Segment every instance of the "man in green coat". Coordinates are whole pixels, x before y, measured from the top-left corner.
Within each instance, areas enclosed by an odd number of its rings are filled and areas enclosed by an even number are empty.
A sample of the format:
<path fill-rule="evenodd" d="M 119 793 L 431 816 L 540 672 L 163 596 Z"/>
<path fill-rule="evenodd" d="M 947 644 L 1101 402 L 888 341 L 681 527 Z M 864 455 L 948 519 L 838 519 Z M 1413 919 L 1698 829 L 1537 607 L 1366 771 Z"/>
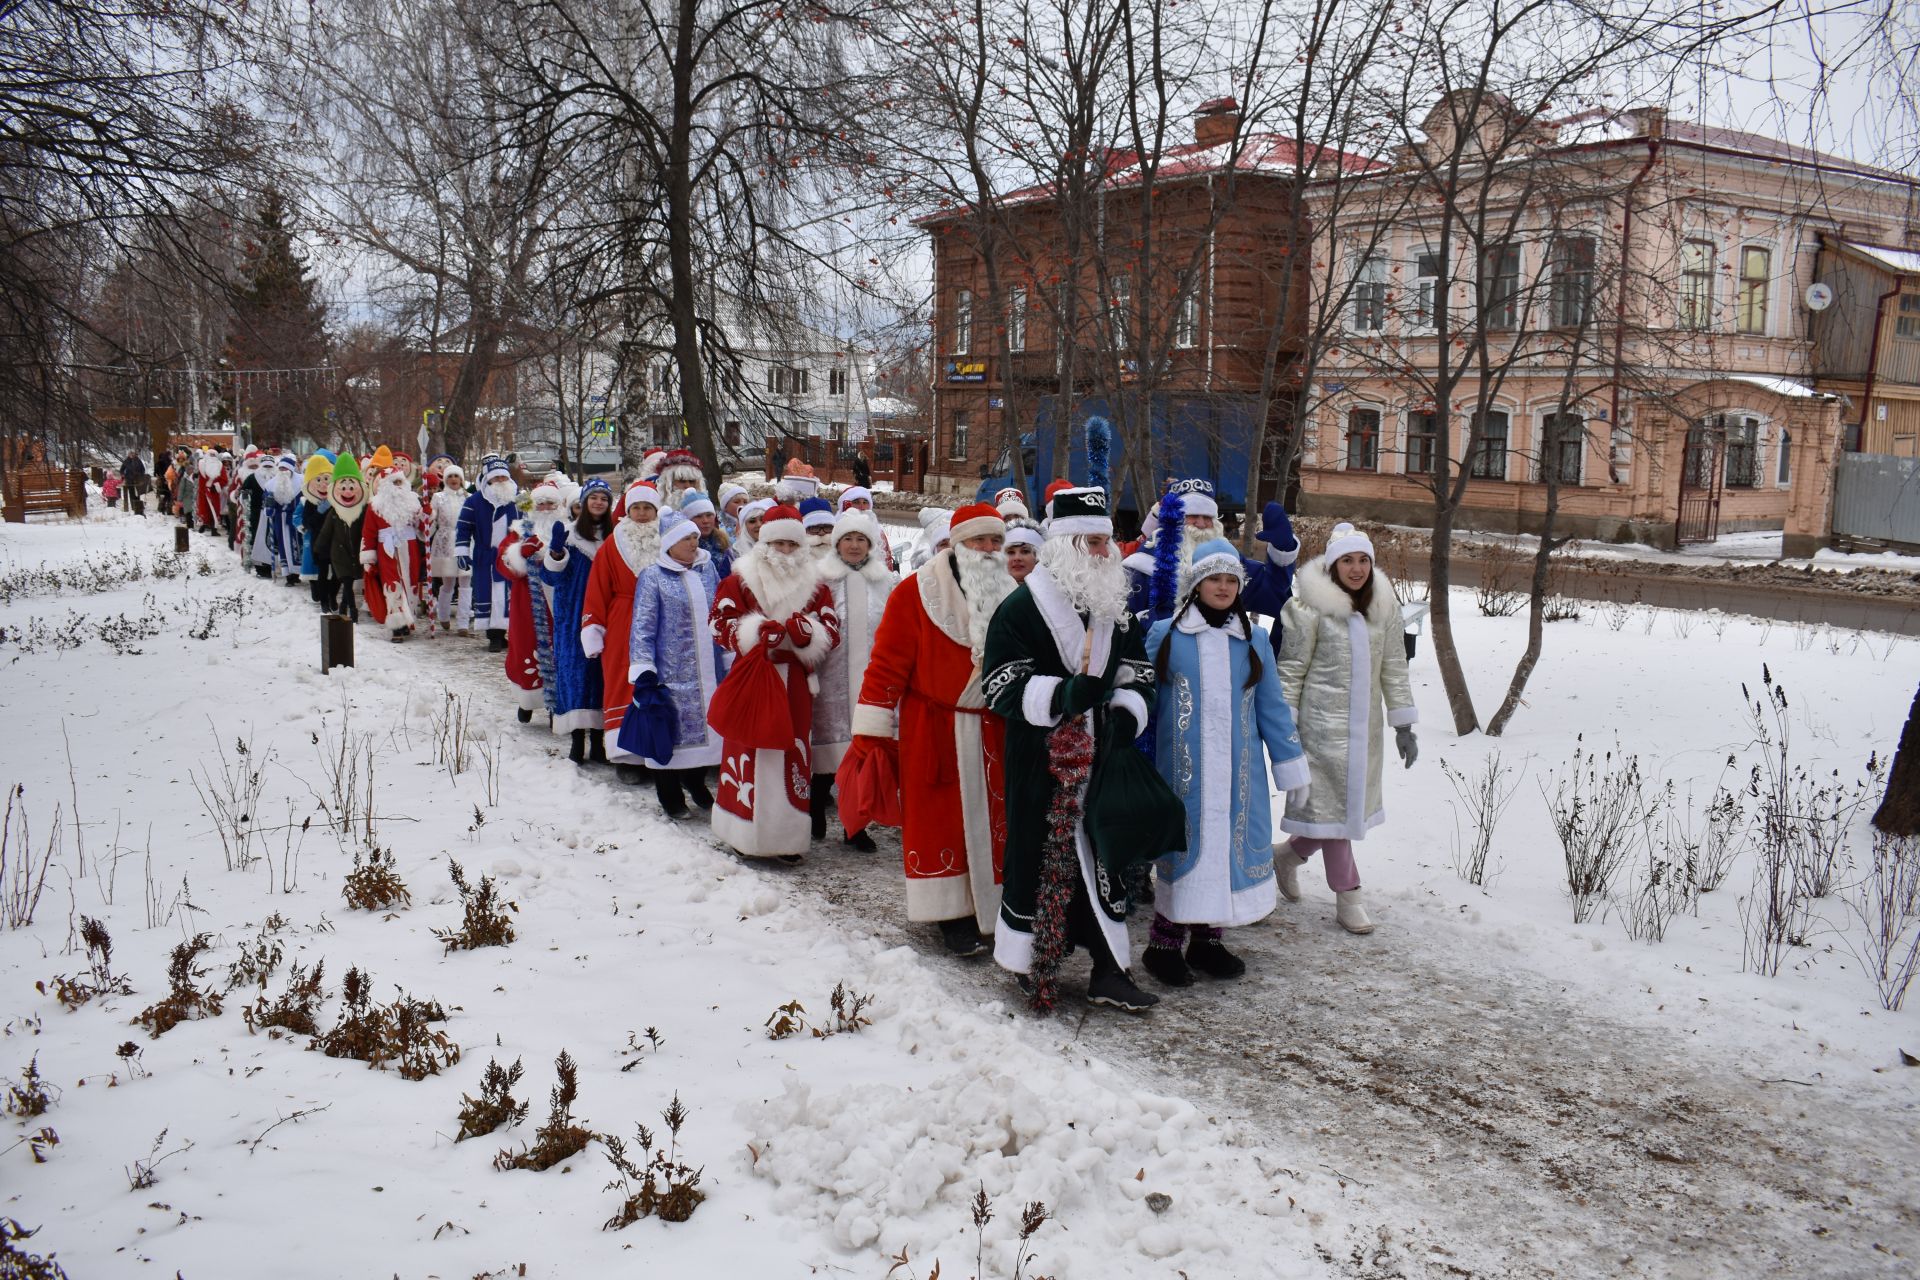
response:
<path fill-rule="evenodd" d="M 1138 1012 L 1158 1002 L 1130 980 L 1125 877 L 1112 873 L 1089 841 L 1083 804 L 1088 778 L 1106 750 L 1132 750 L 1131 742 L 1146 726 L 1155 672 L 1144 650 L 1144 634 L 1127 613 L 1127 584 L 1103 490 L 1085 487 L 1058 492 L 1038 565 L 998 609 L 986 634 L 982 688 L 990 708 L 1005 719 L 1006 834 L 1003 897 L 994 948 L 996 962 L 1019 975 L 1037 1010 L 1051 1009 L 1059 964 L 1076 945 L 1088 949 L 1093 962 L 1089 1001 Z M 1110 718 L 1126 719 L 1109 733 Z"/>

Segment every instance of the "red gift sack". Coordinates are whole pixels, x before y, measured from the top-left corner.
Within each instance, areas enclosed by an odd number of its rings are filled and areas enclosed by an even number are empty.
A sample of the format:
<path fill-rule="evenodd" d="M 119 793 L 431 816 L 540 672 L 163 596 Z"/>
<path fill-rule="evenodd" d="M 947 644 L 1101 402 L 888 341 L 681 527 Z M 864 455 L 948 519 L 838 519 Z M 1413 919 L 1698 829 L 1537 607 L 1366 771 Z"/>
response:
<path fill-rule="evenodd" d="M 790 720 L 787 688 L 766 651 L 757 645 L 736 661 L 718 686 L 709 706 L 708 723 L 729 744 L 740 744 L 752 749 L 784 751 L 791 747 L 795 737 Z"/>
<path fill-rule="evenodd" d="M 860 831 L 871 825 L 898 828 L 904 825 L 901 808 L 897 746 L 892 740 L 856 737 L 837 773 L 838 805 L 843 824 L 850 831 Z"/>

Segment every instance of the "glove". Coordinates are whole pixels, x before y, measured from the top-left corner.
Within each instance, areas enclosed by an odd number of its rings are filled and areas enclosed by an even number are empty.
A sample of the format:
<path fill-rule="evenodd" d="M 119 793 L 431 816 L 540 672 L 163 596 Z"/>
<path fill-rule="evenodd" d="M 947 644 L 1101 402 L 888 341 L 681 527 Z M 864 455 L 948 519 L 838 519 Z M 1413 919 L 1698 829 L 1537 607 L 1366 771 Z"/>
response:
<path fill-rule="evenodd" d="M 1265 504 L 1262 516 L 1262 528 L 1256 539 L 1267 543 L 1278 551 L 1289 551 L 1297 549 L 1298 542 L 1289 517 L 1280 502 L 1274 501 Z"/>
<path fill-rule="evenodd" d="M 589 658 L 598 658 L 604 649 L 605 627 L 596 624 L 581 627 L 580 638 L 581 648 L 584 655 Z"/>
<path fill-rule="evenodd" d="M 763 624 L 756 641 L 770 652 L 787 638 L 787 628 L 781 623 L 769 621 Z"/>
<path fill-rule="evenodd" d="M 1401 726 L 1396 729 L 1396 749 L 1405 767 L 1411 768 L 1418 756 L 1417 742 L 1414 730 L 1411 726 Z"/>
<path fill-rule="evenodd" d="M 541 540 L 536 536 L 529 534 L 520 540 L 521 553 L 525 557 L 530 559 L 539 555 L 544 545 Z"/>
<path fill-rule="evenodd" d="M 813 624 L 802 614 L 796 614 L 791 617 L 786 625 L 787 634 L 797 646 L 802 647 L 810 643 L 813 636 Z"/>
<path fill-rule="evenodd" d="M 661 684 L 657 670 L 649 669 L 640 672 L 633 677 L 630 682 L 634 690 L 638 691 L 657 687 Z"/>
<path fill-rule="evenodd" d="M 471 555 L 456 555 L 456 566 L 459 573 L 464 574 L 470 574 L 473 566 L 473 561 Z"/>
<path fill-rule="evenodd" d="M 366 568 L 373 568 L 377 563 L 377 552 L 370 549 L 366 549 L 361 552 L 359 557 L 361 565 Z"/>
<path fill-rule="evenodd" d="M 1055 697 L 1055 710 L 1064 718 L 1076 717 L 1109 700 L 1112 693 L 1111 687 L 1104 679 L 1083 674 L 1071 676 L 1064 680 L 1057 690 Z"/>

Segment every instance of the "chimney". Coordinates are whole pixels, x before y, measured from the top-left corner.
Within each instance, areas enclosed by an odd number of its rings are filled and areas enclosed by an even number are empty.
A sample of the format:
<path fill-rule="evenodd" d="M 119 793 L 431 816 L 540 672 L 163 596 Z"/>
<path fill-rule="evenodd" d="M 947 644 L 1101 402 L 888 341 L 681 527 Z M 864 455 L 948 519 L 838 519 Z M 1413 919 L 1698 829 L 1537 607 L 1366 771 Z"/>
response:
<path fill-rule="evenodd" d="M 1227 142 L 1233 138 L 1241 123 L 1241 111 L 1236 99 L 1229 95 L 1206 101 L 1199 106 L 1195 114 L 1195 142 L 1201 145 L 1215 145 Z"/>
<path fill-rule="evenodd" d="M 1641 131 L 1646 138 L 1655 139 L 1664 137 L 1667 114 L 1665 107 L 1646 106 L 1639 109 L 1638 114 Z"/>

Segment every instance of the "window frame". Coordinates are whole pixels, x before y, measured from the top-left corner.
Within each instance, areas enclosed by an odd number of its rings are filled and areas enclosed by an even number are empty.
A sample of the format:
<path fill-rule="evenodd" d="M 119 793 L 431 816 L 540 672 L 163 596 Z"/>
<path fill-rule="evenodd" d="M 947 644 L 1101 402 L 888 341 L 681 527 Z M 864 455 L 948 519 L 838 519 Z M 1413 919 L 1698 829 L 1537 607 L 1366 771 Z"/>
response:
<path fill-rule="evenodd" d="M 1584 483 L 1587 454 L 1587 420 L 1585 415 L 1571 411 L 1563 412 L 1548 410 L 1538 416 L 1538 472 L 1540 482 L 1565 487 L 1581 487 Z M 1567 422 L 1575 423 L 1571 440 L 1565 437 Z M 1571 478 L 1566 463 L 1570 454 L 1573 464 Z"/>
<path fill-rule="evenodd" d="M 1409 322 L 1412 328 L 1427 332 L 1438 331 L 1445 306 L 1445 254 L 1443 250 L 1424 247 L 1413 252 L 1411 264 L 1414 284 L 1414 303 Z M 1433 270 L 1427 270 L 1430 261 Z"/>
<path fill-rule="evenodd" d="M 1481 254 L 1478 297 L 1482 324 L 1488 332 L 1512 332 L 1523 328 L 1525 311 L 1521 290 L 1524 263 L 1521 244 L 1509 241 L 1490 246 Z"/>
<path fill-rule="evenodd" d="M 1595 298 L 1594 285 L 1598 256 L 1598 238 L 1590 232 L 1576 231 L 1555 236 L 1552 247 L 1553 272 L 1550 283 L 1549 316 L 1551 327 L 1562 329 L 1581 329 L 1593 324 Z M 1584 256 L 1584 262 L 1569 254 L 1570 249 Z M 1570 303 L 1577 303 L 1579 314 L 1572 314 Z"/>
<path fill-rule="evenodd" d="M 1695 331 L 1709 331 L 1714 327 L 1715 297 L 1715 273 L 1717 262 L 1717 245 L 1711 239 L 1695 236 L 1683 238 L 1680 248 L 1680 274 L 1676 316 L 1679 328 Z M 1703 257 L 1704 266 L 1690 261 L 1689 255 L 1698 251 Z"/>
<path fill-rule="evenodd" d="M 971 423 L 969 411 L 961 410 L 954 413 L 949 436 L 947 460 L 951 462 L 965 462 L 968 457 L 969 436 Z"/>
<path fill-rule="evenodd" d="M 1758 417 L 1745 414 L 1717 414 L 1723 435 L 1723 488 L 1749 490 L 1761 488 L 1760 468 L 1761 423 Z"/>
<path fill-rule="evenodd" d="M 1380 445 L 1384 415 L 1383 409 L 1374 405 L 1353 405 L 1347 411 L 1343 437 L 1342 469 L 1362 473 L 1378 473 L 1380 469 Z M 1371 429 L 1356 431 L 1356 421 L 1371 416 Z M 1362 445 L 1363 463 L 1356 465 L 1354 459 L 1356 443 Z"/>
<path fill-rule="evenodd" d="M 829 394 L 840 396 L 848 395 L 849 383 L 847 369 L 835 367 L 829 370 Z"/>
<path fill-rule="evenodd" d="M 1374 335 L 1385 333 L 1387 308 L 1388 264 L 1385 256 L 1377 247 L 1356 252 L 1353 261 L 1350 290 L 1349 328 L 1354 333 Z"/>
<path fill-rule="evenodd" d="M 1436 473 L 1439 433 L 1439 417 L 1437 411 L 1415 411 L 1406 414 L 1406 437 L 1403 452 L 1405 473 L 1412 475 L 1432 475 Z M 1416 451 L 1416 441 L 1420 445 Z"/>
<path fill-rule="evenodd" d="M 1792 486 L 1792 465 L 1791 452 L 1793 440 L 1790 428 L 1783 426 L 1779 430 L 1776 446 L 1775 473 L 1774 483 L 1776 488 L 1787 489 Z"/>
<path fill-rule="evenodd" d="M 1011 286 L 1007 292 L 1007 341 L 1009 352 L 1022 352 L 1026 350 L 1028 323 L 1028 294 L 1025 286 Z"/>
<path fill-rule="evenodd" d="M 1199 288 L 1198 281 L 1194 281 L 1181 293 L 1176 306 L 1172 336 L 1172 345 L 1177 349 L 1195 349 L 1198 345 L 1200 314 Z"/>
<path fill-rule="evenodd" d="M 967 289 L 959 289 L 955 292 L 952 310 L 950 335 L 951 353 L 955 355 L 972 355 L 973 325 L 973 293 Z"/>
<path fill-rule="evenodd" d="M 1128 350 L 1130 343 L 1132 293 L 1130 273 L 1122 272 L 1109 276 L 1108 285 L 1109 302 L 1108 311 L 1108 322 L 1114 350 L 1118 352 Z"/>
<path fill-rule="evenodd" d="M 1512 416 L 1508 410 L 1495 408 L 1475 413 L 1469 421 L 1469 429 L 1474 441 L 1471 455 L 1466 461 L 1469 479 L 1503 482 L 1508 479 L 1511 448 Z M 1496 417 L 1501 420 L 1501 430 L 1498 440 L 1499 469 L 1497 474 L 1493 473 L 1489 460 L 1496 452 L 1485 430 L 1485 422 Z"/>
<path fill-rule="evenodd" d="M 1770 246 L 1755 244 L 1741 244 L 1739 251 L 1739 272 L 1735 296 L 1735 326 L 1738 333 L 1750 336 L 1763 336 L 1767 334 L 1772 291 L 1772 250 Z M 1749 256 L 1758 254 L 1763 263 L 1761 274 L 1756 276 L 1749 273 Z"/>
<path fill-rule="evenodd" d="M 1895 311 L 1895 337 L 1904 340 L 1920 340 L 1920 292 L 1909 291 L 1898 294 L 1898 305 Z"/>

